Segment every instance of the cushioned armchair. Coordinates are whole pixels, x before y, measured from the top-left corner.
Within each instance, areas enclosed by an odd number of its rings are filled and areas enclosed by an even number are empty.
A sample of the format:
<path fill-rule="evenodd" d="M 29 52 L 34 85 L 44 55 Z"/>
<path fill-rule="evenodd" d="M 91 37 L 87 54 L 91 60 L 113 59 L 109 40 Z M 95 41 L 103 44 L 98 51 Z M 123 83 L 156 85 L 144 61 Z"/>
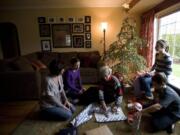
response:
<path fill-rule="evenodd" d="M 1 72 L 0 75 L 0 99 L 3 100 L 24 100 L 24 99 L 28 100 L 33 99 L 37 99 L 39 98 L 39 94 L 41 89 L 41 77 L 40 72 L 34 71 L 11 71 L 7 72 Z"/>

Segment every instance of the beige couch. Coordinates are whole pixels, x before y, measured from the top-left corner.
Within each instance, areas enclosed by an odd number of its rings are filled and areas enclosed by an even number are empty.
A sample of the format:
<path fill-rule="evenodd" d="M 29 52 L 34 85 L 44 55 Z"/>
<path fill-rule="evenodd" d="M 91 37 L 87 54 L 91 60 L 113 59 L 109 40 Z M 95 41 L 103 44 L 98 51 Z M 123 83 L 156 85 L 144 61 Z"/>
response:
<path fill-rule="evenodd" d="M 98 51 L 93 51 L 91 52 L 66 52 L 62 53 L 54 52 L 37 52 L 26 55 L 16 58 L 5 60 L 0 60 L 0 100 L 22 100 L 37 99 L 39 98 L 41 89 L 44 83 L 43 84 L 42 78 L 43 78 L 48 74 L 48 70 L 47 67 L 50 61 L 55 58 L 59 58 L 63 64 L 64 63 L 68 68 L 70 59 L 74 56 L 79 58 L 81 62 L 81 66 L 80 71 L 81 71 L 82 83 L 85 84 L 94 84 L 98 82 L 98 73 L 97 64 L 100 59 L 100 56 Z"/>

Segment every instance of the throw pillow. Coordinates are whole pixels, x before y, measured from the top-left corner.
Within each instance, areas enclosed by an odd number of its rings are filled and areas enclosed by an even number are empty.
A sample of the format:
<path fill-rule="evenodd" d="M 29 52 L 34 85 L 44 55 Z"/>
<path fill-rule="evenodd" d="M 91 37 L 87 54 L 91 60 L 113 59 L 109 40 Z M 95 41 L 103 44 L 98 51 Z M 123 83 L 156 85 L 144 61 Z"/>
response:
<path fill-rule="evenodd" d="M 38 70 L 47 68 L 48 67 L 39 60 L 33 60 L 32 62 L 31 60 L 31 65 L 36 69 L 34 70 Z"/>

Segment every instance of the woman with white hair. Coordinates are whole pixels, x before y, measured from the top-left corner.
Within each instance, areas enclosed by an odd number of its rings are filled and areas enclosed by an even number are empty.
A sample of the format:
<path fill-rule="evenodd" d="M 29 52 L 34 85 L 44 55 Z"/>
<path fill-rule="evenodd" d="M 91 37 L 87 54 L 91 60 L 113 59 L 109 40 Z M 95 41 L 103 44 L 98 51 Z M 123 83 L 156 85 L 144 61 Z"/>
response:
<path fill-rule="evenodd" d="M 115 106 L 114 104 L 113 110 L 116 111 L 118 106 L 120 106 L 120 105 L 122 101 L 123 95 L 122 97 L 123 92 L 122 94 L 122 88 L 120 83 L 118 79 L 113 75 L 112 74 L 112 69 L 107 66 L 104 66 L 100 68 L 100 73 L 101 79 L 99 89 L 99 98 L 100 104 L 101 104 L 104 111 L 107 111 L 107 103 L 111 103 L 115 101 Z"/>

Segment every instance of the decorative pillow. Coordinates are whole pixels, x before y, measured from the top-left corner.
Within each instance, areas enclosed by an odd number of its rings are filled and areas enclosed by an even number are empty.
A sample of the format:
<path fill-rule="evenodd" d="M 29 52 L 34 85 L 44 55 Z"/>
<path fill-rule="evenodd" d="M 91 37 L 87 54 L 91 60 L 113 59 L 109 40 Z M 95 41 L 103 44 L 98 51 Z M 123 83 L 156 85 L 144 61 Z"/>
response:
<path fill-rule="evenodd" d="M 32 62 L 31 60 L 31 65 L 37 70 L 44 69 L 48 67 L 39 60 L 33 60 Z"/>
<path fill-rule="evenodd" d="M 97 68 L 98 61 L 100 60 L 100 56 L 98 52 L 97 51 L 94 51 L 90 52 L 79 52 L 78 55 L 79 60 L 80 58 L 81 63 L 81 67 L 90 67 Z"/>
<path fill-rule="evenodd" d="M 78 54 L 78 58 L 79 58 L 81 63 L 81 67 L 90 67 L 91 61 L 90 57 L 87 51 L 85 54 L 85 52 L 81 52 Z"/>
<path fill-rule="evenodd" d="M 100 59 L 100 55 L 97 54 L 99 53 L 94 52 L 93 53 L 92 52 L 90 56 L 91 62 L 91 67 L 96 68 L 97 68 L 98 63 Z"/>
<path fill-rule="evenodd" d="M 30 63 L 27 59 L 23 57 L 20 57 L 18 58 L 12 62 L 12 65 L 15 70 L 28 71 L 34 71 L 34 70 Z"/>
<path fill-rule="evenodd" d="M 60 53 L 59 56 L 60 60 L 64 65 L 69 66 L 70 66 L 70 61 L 72 58 L 73 57 L 77 57 L 77 52 L 62 52 L 64 53 Z"/>

